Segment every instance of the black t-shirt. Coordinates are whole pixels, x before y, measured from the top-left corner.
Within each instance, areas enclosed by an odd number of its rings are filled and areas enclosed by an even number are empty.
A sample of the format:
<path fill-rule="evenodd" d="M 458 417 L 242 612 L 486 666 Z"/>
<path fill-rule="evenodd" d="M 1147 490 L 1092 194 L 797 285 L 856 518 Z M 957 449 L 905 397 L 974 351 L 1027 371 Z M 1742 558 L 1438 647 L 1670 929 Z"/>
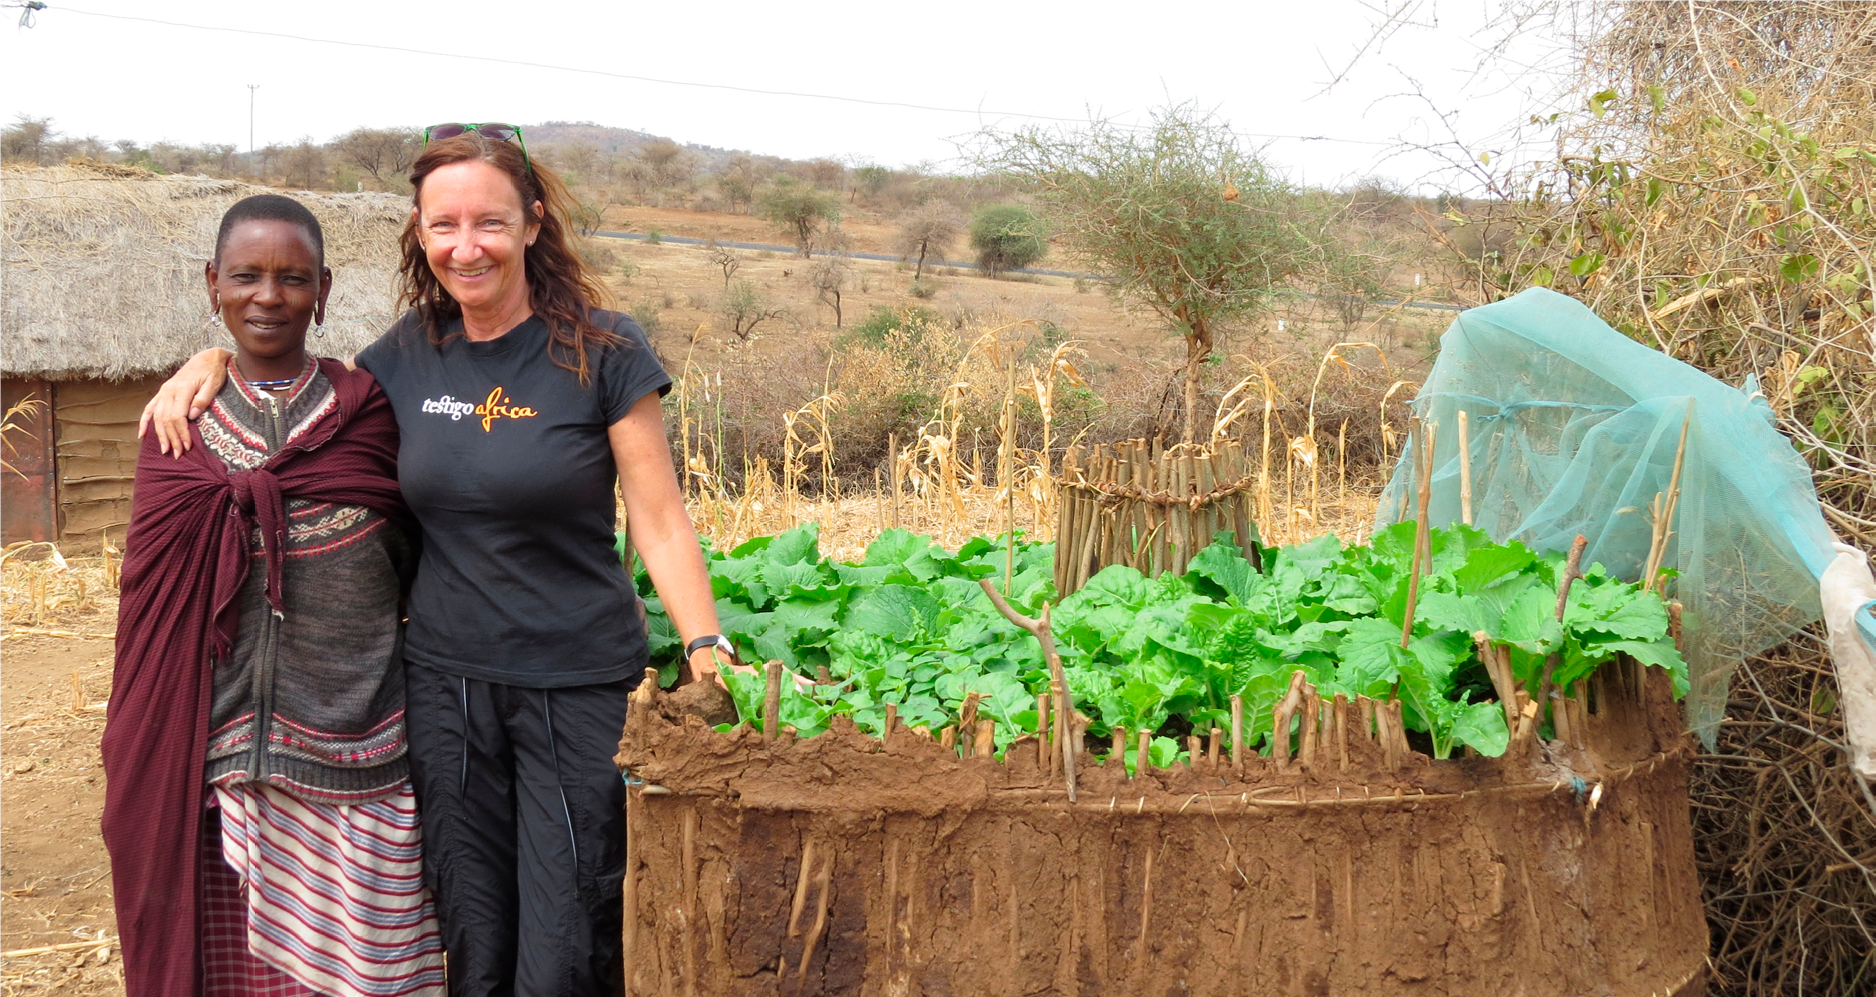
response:
<path fill-rule="evenodd" d="M 458 321 L 441 347 L 432 346 L 415 313 L 408 313 L 356 359 L 384 387 L 400 428 L 399 481 L 422 530 L 421 560 L 410 597 L 406 660 L 454 675 L 531 688 L 555 688 L 632 678 L 646 666 L 646 638 L 634 610 L 635 594 L 615 548 L 614 461 L 607 430 L 649 392 L 668 392 L 671 383 L 635 321 L 623 314 L 595 310 L 593 322 L 621 337 L 617 346 L 588 348 L 589 382 L 583 388 L 576 373 L 555 364 L 548 352 L 549 334 L 543 320 L 534 316 L 495 340 L 474 343 L 461 337 Z"/>

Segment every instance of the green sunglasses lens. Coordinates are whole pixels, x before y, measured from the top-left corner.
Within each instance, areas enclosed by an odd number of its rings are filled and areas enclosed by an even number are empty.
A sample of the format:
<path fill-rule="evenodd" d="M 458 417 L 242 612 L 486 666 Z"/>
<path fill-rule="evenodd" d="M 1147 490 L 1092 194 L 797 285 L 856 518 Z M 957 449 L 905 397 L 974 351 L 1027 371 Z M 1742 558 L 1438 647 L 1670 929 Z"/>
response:
<path fill-rule="evenodd" d="M 469 126 L 459 123 L 447 123 L 432 126 L 426 130 L 426 141 L 439 141 L 460 136 L 473 129 Z"/>

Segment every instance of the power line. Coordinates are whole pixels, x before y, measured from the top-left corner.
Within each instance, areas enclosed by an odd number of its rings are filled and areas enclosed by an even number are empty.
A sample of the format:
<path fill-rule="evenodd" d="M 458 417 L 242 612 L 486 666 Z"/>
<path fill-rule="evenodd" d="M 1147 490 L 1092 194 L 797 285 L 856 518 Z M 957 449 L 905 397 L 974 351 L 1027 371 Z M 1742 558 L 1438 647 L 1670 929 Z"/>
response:
<path fill-rule="evenodd" d="M 672 86 L 727 91 L 757 95 L 835 101 L 861 105 L 983 117 L 1008 117 L 1073 124 L 1087 124 L 1086 119 L 1011 111 L 962 108 L 870 99 L 834 94 L 767 89 L 726 84 L 669 79 L 482 55 L 426 50 L 383 44 L 314 37 L 215 25 L 202 25 L 129 15 L 111 14 L 63 6 L 55 9 L 79 15 L 194 30 L 219 32 L 379 51 L 482 62 Z M 1393 145 L 1389 141 L 1352 139 L 1329 136 L 1236 132 L 1248 138 L 1377 146 Z"/>

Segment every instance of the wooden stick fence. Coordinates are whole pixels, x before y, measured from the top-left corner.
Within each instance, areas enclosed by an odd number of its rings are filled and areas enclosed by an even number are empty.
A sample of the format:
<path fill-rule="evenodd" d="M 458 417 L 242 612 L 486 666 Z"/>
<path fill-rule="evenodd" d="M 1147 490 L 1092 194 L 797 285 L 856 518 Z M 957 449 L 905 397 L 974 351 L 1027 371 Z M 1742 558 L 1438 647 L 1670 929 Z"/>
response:
<path fill-rule="evenodd" d="M 1185 444 L 1164 448 L 1158 441 L 1133 440 L 1095 448 L 1084 455 L 1072 447 L 1064 457 L 1058 488 L 1059 497 L 1055 576 L 1056 589 L 1063 597 L 1077 590 L 1095 573 L 1112 564 L 1128 564 L 1151 576 L 1168 571 L 1182 573 L 1193 555 L 1211 543 L 1217 532 L 1230 530 L 1248 560 L 1259 565 L 1258 535 L 1253 519 L 1259 497 L 1270 485 L 1236 440 L 1222 440 L 1209 447 Z"/>

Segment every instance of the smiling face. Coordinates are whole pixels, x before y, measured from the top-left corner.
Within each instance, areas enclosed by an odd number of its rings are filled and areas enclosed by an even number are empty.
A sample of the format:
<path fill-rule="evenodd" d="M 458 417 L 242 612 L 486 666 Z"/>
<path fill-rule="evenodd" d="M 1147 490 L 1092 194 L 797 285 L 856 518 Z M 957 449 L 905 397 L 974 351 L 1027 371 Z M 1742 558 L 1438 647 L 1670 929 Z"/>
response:
<path fill-rule="evenodd" d="M 310 234 L 301 226 L 289 221 L 256 219 L 238 223 L 229 233 L 216 260 L 209 262 L 206 272 L 210 296 L 237 345 L 237 364 L 249 380 L 296 376 L 305 365 L 305 331 L 323 310 L 331 284 L 330 272 L 322 268 Z"/>
<path fill-rule="evenodd" d="M 423 179 L 416 215 L 418 232 L 430 268 L 445 291 L 461 305 L 469 332 L 499 335 L 529 314 L 525 251 L 538 235 L 540 224 L 530 224 L 515 185 L 500 170 L 478 159 L 439 167 Z"/>

